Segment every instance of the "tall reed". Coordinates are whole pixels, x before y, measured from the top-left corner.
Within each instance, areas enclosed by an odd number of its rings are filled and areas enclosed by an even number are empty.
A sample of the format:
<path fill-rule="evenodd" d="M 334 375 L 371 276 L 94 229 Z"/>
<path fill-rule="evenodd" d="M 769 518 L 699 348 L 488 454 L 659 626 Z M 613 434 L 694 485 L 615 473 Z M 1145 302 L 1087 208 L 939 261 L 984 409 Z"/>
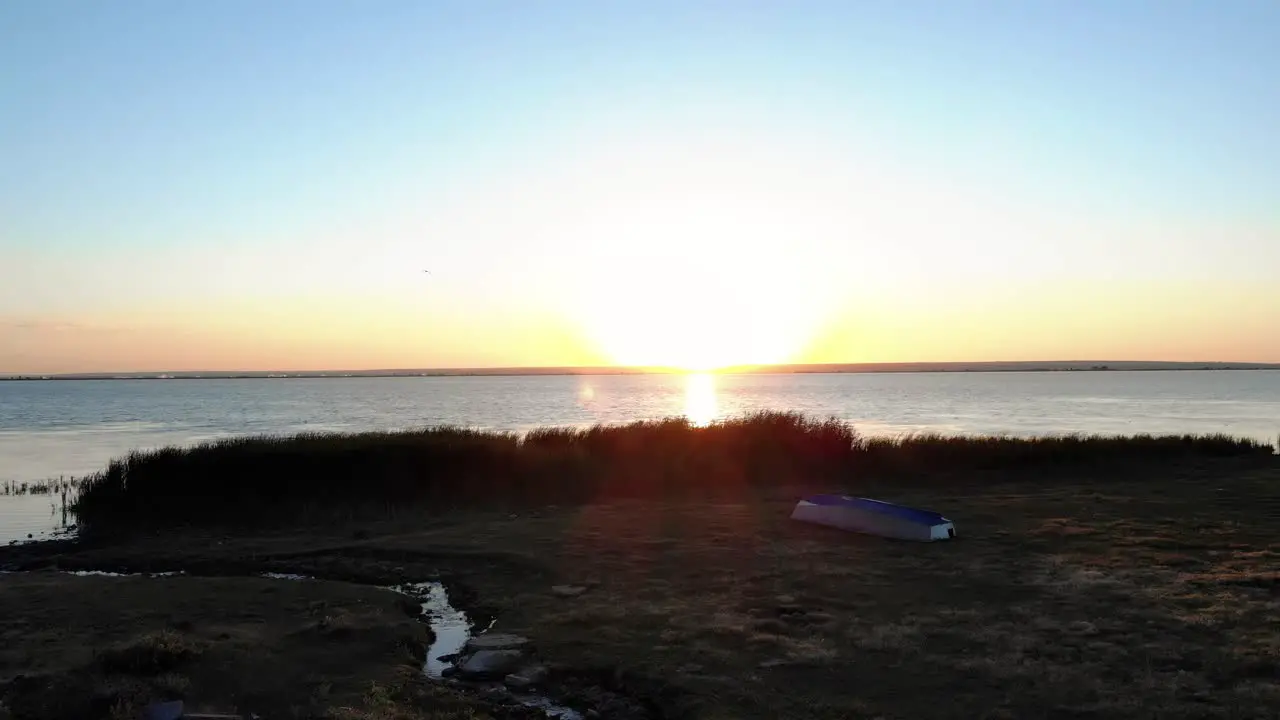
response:
<path fill-rule="evenodd" d="M 73 507 L 82 527 L 90 530 L 254 522 L 283 522 L 305 517 L 349 517 L 398 510 L 444 511 L 459 507 L 507 507 L 582 502 L 604 497 L 713 498 L 778 487 L 852 486 L 867 478 L 892 478 L 902 482 L 952 484 L 974 477 L 1005 473 L 1050 479 L 1062 471 L 1120 471 L 1159 478 L 1161 470 L 1224 457 L 1272 462 L 1273 448 L 1265 443 L 1219 435 L 1147 436 L 964 437 L 924 434 L 885 438 L 859 436 L 849 424 L 834 419 L 820 420 L 793 413 L 763 412 L 698 427 L 681 418 L 582 428 L 542 428 L 523 435 L 446 427 L 397 432 L 244 437 L 128 454 L 86 479 Z"/>

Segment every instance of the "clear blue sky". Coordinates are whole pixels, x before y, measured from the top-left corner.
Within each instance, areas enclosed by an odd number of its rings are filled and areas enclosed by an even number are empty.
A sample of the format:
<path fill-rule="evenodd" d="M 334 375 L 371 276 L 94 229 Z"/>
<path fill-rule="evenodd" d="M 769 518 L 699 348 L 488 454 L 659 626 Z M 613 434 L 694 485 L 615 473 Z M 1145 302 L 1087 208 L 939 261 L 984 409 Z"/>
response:
<path fill-rule="evenodd" d="M 742 356 L 834 361 L 1054 357 L 1280 359 L 1280 291 L 1270 292 L 1280 258 L 1280 4 L 1270 0 L 1123 2 L 243 2 L 41 1 L 0 6 L 0 371 L 247 366 L 320 367 L 733 361 L 728 350 L 676 353 L 713 324 Z M 801 336 L 724 317 L 769 293 L 799 297 L 787 313 L 826 313 Z M 931 317 L 950 328 L 968 322 L 981 341 L 930 346 Z M 651 314 L 683 314 L 681 302 L 709 307 L 694 325 L 645 320 Z"/>

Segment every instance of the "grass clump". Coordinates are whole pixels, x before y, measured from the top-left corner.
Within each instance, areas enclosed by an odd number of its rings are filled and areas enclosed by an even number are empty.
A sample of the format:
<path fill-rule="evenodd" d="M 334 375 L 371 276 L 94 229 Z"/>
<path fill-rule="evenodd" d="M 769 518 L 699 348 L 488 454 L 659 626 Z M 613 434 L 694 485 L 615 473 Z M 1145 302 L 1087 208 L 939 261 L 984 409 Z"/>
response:
<path fill-rule="evenodd" d="M 200 656 L 204 649 L 199 643 L 173 631 L 162 630 L 144 636 L 133 643 L 104 651 L 97 659 L 102 673 L 149 677 L 173 672 L 189 661 Z"/>
<path fill-rule="evenodd" d="M 608 497 L 707 499 L 774 487 L 849 485 L 870 477 L 891 477 L 902 482 L 953 483 L 963 474 L 1035 471 L 1046 476 L 1056 469 L 1148 467 L 1230 457 L 1271 460 L 1272 447 L 1255 441 L 1224 436 L 1062 436 L 1035 438 L 912 435 L 895 438 L 866 438 L 843 421 L 813 419 L 797 413 L 763 412 L 698 427 L 681 418 L 579 428 L 542 428 L 523 435 L 446 427 L 397 432 L 245 437 L 130 454 L 87 479 L 73 509 L 87 531 L 139 526 L 165 526 L 362 515 L 473 507 L 511 507 L 582 502 Z"/>

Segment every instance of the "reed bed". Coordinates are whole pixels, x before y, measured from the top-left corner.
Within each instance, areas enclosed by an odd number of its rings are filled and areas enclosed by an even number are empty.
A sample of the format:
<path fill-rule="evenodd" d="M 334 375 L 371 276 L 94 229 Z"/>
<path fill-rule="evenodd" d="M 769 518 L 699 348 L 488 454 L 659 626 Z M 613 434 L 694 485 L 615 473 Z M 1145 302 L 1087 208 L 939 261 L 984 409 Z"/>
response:
<path fill-rule="evenodd" d="M 0 482 L 0 496 L 58 495 L 71 495 L 76 493 L 83 485 L 87 478 L 67 477 L 63 477 L 34 481 L 6 481 Z"/>
<path fill-rule="evenodd" d="M 462 507 L 512 508 L 585 502 L 612 497 L 715 499 L 781 487 L 854 487 L 868 479 L 947 485 L 975 477 L 989 480 L 1011 472 L 1024 480 L 1029 472 L 1048 481 L 1065 473 L 1118 472 L 1154 477 L 1182 464 L 1231 458 L 1262 463 L 1275 462 L 1271 445 L 1223 435 L 1135 436 L 972 437 L 919 434 L 889 438 L 860 436 L 850 424 L 834 419 L 816 419 L 793 413 L 763 412 L 698 427 L 681 418 L 584 428 L 541 428 L 522 435 L 445 426 L 397 432 L 331 433 L 245 437 L 132 453 L 84 480 L 73 506 L 82 530 L 270 522 L 449 510 Z"/>

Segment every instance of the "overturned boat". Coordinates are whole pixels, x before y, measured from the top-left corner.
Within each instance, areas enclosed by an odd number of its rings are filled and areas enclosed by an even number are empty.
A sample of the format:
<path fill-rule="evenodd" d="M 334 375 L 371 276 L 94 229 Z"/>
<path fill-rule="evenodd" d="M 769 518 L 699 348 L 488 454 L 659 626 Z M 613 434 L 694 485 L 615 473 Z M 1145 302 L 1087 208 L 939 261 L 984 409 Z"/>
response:
<path fill-rule="evenodd" d="M 956 537 L 953 522 L 938 513 L 867 498 L 828 494 L 807 496 L 797 504 L 791 516 L 795 520 L 833 527 L 850 531 L 904 540 L 925 541 L 947 540 Z"/>

